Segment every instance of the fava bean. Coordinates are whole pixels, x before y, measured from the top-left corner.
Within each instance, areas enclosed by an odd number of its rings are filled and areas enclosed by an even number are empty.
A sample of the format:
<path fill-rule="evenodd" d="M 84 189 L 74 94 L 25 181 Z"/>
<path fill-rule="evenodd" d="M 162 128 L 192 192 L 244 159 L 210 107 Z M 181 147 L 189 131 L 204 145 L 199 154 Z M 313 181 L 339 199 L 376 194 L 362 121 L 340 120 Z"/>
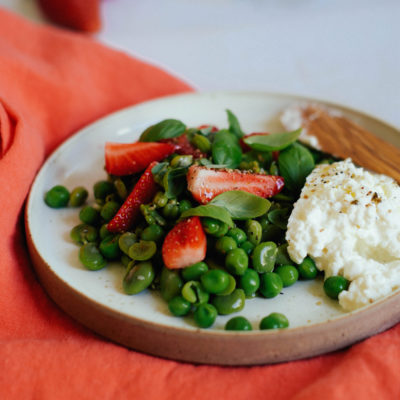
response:
<path fill-rule="evenodd" d="M 106 266 L 106 261 L 95 244 L 93 243 L 85 243 L 80 249 L 79 254 L 79 258 L 83 265 L 90 270 L 94 271 L 102 269 Z"/>
<path fill-rule="evenodd" d="M 70 195 L 69 204 L 70 206 L 74 207 L 78 207 L 82 205 L 86 200 L 88 196 L 88 192 L 85 187 L 80 186 L 73 189 Z"/>
<path fill-rule="evenodd" d="M 160 289 L 161 295 L 164 300 L 168 302 L 173 298 L 181 294 L 181 292 L 183 285 L 183 281 L 179 274 L 178 270 L 171 270 L 163 266 L 161 273 L 160 282 Z"/>
<path fill-rule="evenodd" d="M 204 262 L 199 262 L 194 264 L 183 269 L 181 273 L 182 277 L 185 281 L 195 280 L 199 280 L 201 276 L 202 275 L 206 272 L 208 271 L 208 265 Z"/>
<path fill-rule="evenodd" d="M 245 295 L 243 289 L 235 289 L 231 294 L 227 295 L 219 296 L 215 296 L 212 301 L 212 303 L 215 307 L 220 315 L 225 315 L 240 311 L 242 310 L 245 304 Z"/>
<path fill-rule="evenodd" d="M 252 263 L 253 267 L 258 273 L 271 272 L 273 271 L 276 259 L 277 251 L 277 245 L 273 242 L 263 242 L 258 245 L 254 249 L 251 257 L 252 259 Z"/>
<path fill-rule="evenodd" d="M 279 275 L 273 272 L 268 272 L 260 275 L 260 286 L 259 290 L 262 295 L 267 298 L 272 298 L 277 296 L 281 291 L 283 287 L 283 282 Z"/>
<path fill-rule="evenodd" d="M 131 295 L 137 294 L 141 292 L 150 286 L 153 281 L 155 276 L 155 272 L 153 266 L 151 262 L 142 262 L 135 265 L 133 260 L 128 267 L 128 270 L 123 280 L 123 288 L 125 293 Z"/>

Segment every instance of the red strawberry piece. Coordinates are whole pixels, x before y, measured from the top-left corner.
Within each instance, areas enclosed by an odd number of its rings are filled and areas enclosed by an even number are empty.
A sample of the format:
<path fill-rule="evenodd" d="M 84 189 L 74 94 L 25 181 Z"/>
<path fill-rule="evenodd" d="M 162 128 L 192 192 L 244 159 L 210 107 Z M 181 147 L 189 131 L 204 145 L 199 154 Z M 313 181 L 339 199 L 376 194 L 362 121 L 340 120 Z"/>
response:
<path fill-rule="evenodd" d="M 151 170 L 158 163 L 153 161 L 147 168 L 134 187 L 132 191 L 111 221 L 108 223 L 107 228 L 112 233 L 122 232 L 128 230 L 134 223 L 140 212 L 140 205 L 148 203 L 153 199 L 157 191 L 157 185 L 153 177 Z"/>
<path fill-rule="evenodd" d="M 243 139 L 253 136 L 265 135 L 269 135 L 269 133 L 258 133 L 254 132 L 254 133 L 249 134 L 240 139 L 239 143 L 241 147 L 243 152 L 247 152 L 251 150 L 250 146 L 249 146 L 245 143 Z M 272 154 L 274 160 L 277 161 L 279 156 L 279 151 L 273 151 Z"/>
<path fill-rule="evenodd" d="M 218 195 L 226 191 L 239 190 L 245 191 L 265 198 L 274 196 L 281 191 L 284 185 L 284 180 L 281 176 L 276 176 L 260 174 L 256 174 L 244 171 L 223 169 L 215 169 L 194 165 L 189 168 L 187 176 L 188 189 L 196 200 L 202 204 L 206 204 Z"/>
<path fill-rule="evenodd" d="M 206 255 L 207 241 L 206 236 L 201 223 L 200 218 L 195 216 L 184 220 L 175 225 L 165 238 L 162 248 L 162 255 L 165 266 L 170 269 L 176 269 L 183 268 L 203 260 Z"/>
<path fill-rule="evenodd" d="M 207 155 L 203 153 L 198 149 L 192 145 L 188 139 L 186 134 L 183 134 L 179 136 L 174 138 L 166 139 L 162 140 L 163 143 L 167 143 L 172 144 L 175 146 L 175 151 L 177 154 L 184 155 L 191 155 L 195 158 L 200 158 L 207 157 Z"/>
<path fill-rule="evenodd" d="M 44 14 L 53 22 L 66 27 L 77 30 L 87 32 L 95 32 L 99 31 L 101 27 L 100 6 L 100 0 L 37 0 Z"/>
<path fill-rule="evenodd" d="M 132 174 L 142 171 L 153 161 L 160 161 L 174 152 L 175 146 L 169 143 L 147 142 L 123 143 L 115 143 L 107 142 L 105 146 L 105 159 L 106 171 L 110 174 L 119 176 Z"/>

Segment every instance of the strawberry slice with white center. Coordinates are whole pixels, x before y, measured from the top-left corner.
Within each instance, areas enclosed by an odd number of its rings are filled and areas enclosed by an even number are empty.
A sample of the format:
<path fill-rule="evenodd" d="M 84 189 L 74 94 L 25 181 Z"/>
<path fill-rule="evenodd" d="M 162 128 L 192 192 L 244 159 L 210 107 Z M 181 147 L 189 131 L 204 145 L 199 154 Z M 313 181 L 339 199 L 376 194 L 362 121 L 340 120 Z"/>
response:
<path fill-rule="evenodd" d="M 105 163 L 106 171 L 110 174 L 118 176 L 133 174 L 144 170 L 151 162 L 164 160 L 163 159 L 174 152 L 176 146 L 170 143 L 149 142 L 119 143 L 107 142 L 105 146 Z"/>
<path fill-rule="evenodd" d="M 194 165 L 189 168 L 187 175 L 188 189 L 196 200 L 202 204 L 206 204 L 218 195 L 226 191 L 239 190 L 245 191 L 264 198 L 272 197 L 281 191 L 284 185 L 284 179 L 279 176 L 256 174 L 244 171 L 223 169 L 215 169 Z"/>
<path fill-rule="evenodd" d="M 198 262 L 203 261 L 206 255 L 207 240 L 199 217 L 190 217 L 190 218 L 183 220 L 173 227 L 171 231 L 166 235 L 162 248 L 162 255 L 165 266 L 170 269 L 177 269 L 184 268 Z"/>
<path fill-rule="evenodd" d="M 140 212 L 140 205 L 148 203 L 153 199 L 158 189 L 156 182 L 155 183 L 151 169 L 158 163 L 153 161 L 147 168 L 135 185 L 132 191 L 111 221 L 107 224 L 107 230 L 113 233 L 123 232 L 129 229 L 134 223 Z"/>

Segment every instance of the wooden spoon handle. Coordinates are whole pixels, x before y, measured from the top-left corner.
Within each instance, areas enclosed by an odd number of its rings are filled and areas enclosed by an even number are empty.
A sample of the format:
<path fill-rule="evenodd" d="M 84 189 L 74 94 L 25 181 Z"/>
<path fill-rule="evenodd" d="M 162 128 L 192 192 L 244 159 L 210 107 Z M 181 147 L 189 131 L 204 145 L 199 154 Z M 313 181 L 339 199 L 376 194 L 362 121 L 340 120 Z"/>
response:
<path fill-rule="evenodd" d="M 355 164 L 366 168 L 370 170 L 390 176 L 400 183 L 400 149 L 384 141 L 358 125 L 337 113 L 332 113 L 316 106 L 310 105 L 301 109 L 303 125 L 309 135 L 313 135 L 317 137 L 321 150 L 341 158 L 351 158 Z"/>

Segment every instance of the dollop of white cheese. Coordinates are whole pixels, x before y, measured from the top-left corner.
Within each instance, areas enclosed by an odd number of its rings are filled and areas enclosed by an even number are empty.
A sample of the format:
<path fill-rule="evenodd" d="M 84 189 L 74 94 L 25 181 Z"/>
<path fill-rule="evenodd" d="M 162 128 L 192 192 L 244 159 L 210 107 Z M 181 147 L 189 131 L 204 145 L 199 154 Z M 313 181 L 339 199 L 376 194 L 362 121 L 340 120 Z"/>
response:
<path fill-rule="evenodd" d="M 339 303 L 344 309 L 349 311 L 357 309 L 389 294 L 400 286 L 400 186 L 392 179 L 384 175 L 378 175 L 357 167 L 349 159 L 329 165 L 318 165 L 307 178 L 305 185 L 289 219 L 286 236 L 289 255 L 298 264 L 308 255 L 315 260 L 318 269 L 325 271 L 325 278 L 334 275 L 342 275 L 351 282 L 348 289 L 339 294 Z"/>

